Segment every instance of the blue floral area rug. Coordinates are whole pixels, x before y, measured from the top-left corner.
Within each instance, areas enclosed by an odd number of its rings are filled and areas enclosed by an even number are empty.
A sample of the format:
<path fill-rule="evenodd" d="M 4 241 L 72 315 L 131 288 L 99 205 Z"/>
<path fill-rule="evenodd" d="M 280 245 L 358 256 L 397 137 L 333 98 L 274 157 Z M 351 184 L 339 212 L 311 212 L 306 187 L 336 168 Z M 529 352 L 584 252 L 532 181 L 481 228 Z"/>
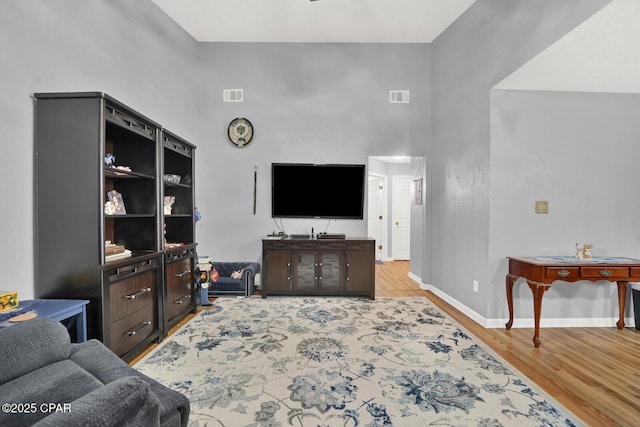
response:
<path fill-rule="evenodd" d="M 464 331 L 425 298 L 380 298 L 375 300 L 343 298 L 253 297 L 246 299 L 217 299 L 213 307 L 197 314 L 194 318 L 135 365 L 136 369 L 185 394 L 191 401 L 190 426 L 326 426 L 515 426 L 583 426 L 578 419 L 536 387 L 524 376 L 484 347 L 479 341 Z"/>

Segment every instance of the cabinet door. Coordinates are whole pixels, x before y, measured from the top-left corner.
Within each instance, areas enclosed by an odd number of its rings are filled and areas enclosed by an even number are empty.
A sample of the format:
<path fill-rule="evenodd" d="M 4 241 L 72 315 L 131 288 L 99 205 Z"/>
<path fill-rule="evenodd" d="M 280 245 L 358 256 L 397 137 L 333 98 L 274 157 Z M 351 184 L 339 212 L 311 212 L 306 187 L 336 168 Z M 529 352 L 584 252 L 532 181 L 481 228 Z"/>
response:
<path fill-rule="evenodd" d="M 291 291 L 292 286 L 291 269 L 291 251 L 267 250 L 266 253 L 266 278 L 265 289 L 267 293 L 271 291 Z"/>
<path fill-rule="evenodd" d="M 374 259 L 371 251 L 357 250 L 352 250 L 347 252 L 346 257 L 346 292 L 363 292 L 372 290 L 374 287 L 373 265 Z"/>
<path fill-rule="evenodd" d="M 317 256 L 318 260 L 318 270 L 319 274 L 318 279 L 318 290 L 323 291 L 342 291 L 344 288 L 344 253 L 336 251 L 320 251 Z"/>
<path fill-rule="evenodd" d="M 293 270 L 294 274 L 293 283 L 293 289 L 299 291 L 312 291 L 317 289 L 318 268 L 317 253 L 308 251 L 295 251 L 293 254 Z"/>

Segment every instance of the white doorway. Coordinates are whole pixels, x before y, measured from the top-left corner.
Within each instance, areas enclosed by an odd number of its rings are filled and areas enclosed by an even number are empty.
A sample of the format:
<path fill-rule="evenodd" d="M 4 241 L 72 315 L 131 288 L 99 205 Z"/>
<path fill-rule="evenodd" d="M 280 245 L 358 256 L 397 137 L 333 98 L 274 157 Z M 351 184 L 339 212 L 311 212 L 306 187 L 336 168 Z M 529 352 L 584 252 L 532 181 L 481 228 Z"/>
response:
<path fill-rule="evenodd" d="M 377 262 L 381 262 L 386 258 L 385 253 L 387 246 L 387 207 L 388 203 L 387 186 L 387 177 L 383 175 L 369 174 L 368 179 L 368 237 L 372 238 L 376 240 L 376 248 L 375 257 Z"/>
<path fill-rule="evenodd" d="M 412 181 L 411 176 L 393 175 L 392 180 L 393 189 L 392 196 L 392 254 L 394 260 L 410 260 L 411 210 L 411 185 Z"/>

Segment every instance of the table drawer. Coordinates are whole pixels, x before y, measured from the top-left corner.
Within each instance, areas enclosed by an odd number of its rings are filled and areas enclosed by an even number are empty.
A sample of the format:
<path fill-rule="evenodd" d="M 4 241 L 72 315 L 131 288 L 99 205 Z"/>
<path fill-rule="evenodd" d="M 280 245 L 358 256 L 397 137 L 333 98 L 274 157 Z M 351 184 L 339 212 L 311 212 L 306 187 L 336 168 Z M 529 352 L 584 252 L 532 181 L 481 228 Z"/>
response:
<path fill-rule="evenodd" d="M 362 242 L 350 242 L 348 245 L 348 249 L 351 250 L 374 250 L 375 242 L 373 241 L 366 241 Z"/>
<path fill-rule="evenodd" d="M 631 267 L 630 270 L 630 277 L 636 278 L 640 278 L 640 267 Z"/>
<path fill-rule="evenodd" d="M 615 267 L 593 266 L 589 267 L 581 267 L 581 277 L 588 278 L 601 278 L 605 280 L 611 277 L 616 278 L 629 278 L 629 267 Z"/>
<path fill-rule="evenodd" d="M 270 249 L 289 249 L 290 245 L 288 241 L 268 241 L 263 242 L 263 247 L 265 250 Z"/>
<path fill-rule="evenodd" d="M 143 341 L 158 329 L 156 318 L 155 306 L 150 304 L 136 312 L 115 322 L 110 325 L 111 339 L 110 349 L 116 354 L 120 356 L 127 352 Z"/>
<path fill-rule="evenodd" d="M 580 278 L 580 269 L 577 267 L 546 267 L 546 277 L 552 280 L 575 279 Z"/>
<path fill-rule="evenodd" d="M 319 241 L 317 244 L 318 249 L 346 249 L 347 247 L 347 243 L 343 241 L 323 241 L 325 242 Z"/>

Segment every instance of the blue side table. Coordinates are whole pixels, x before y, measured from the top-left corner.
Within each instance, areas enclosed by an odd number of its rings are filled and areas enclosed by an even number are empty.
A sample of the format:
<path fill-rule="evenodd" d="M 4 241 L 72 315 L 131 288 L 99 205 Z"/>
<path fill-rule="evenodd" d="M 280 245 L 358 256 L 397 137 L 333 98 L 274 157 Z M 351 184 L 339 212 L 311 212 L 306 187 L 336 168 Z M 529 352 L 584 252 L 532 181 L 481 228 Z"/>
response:
<path fill-rule="evenodd" d="M 4 312 L 0 312 L 0 328 L 14 325 L 8 319 L 17 315 L 32 312 L 37 314 L 37 317 L 46 318 L 57 321 L 70 320 L 67 324 L 68 329 L 75 325 L 75 342 L 81 343 L 87 341 L 86 311 L 86 307 L 89 302 L 88 300 L 69 300 L 47 299 L 40 299 L 38 300 L 27 300 L 19 302 L 20 306 L 18 308 Z M 70 334 L 73 339 L 73 335 Z"/>

